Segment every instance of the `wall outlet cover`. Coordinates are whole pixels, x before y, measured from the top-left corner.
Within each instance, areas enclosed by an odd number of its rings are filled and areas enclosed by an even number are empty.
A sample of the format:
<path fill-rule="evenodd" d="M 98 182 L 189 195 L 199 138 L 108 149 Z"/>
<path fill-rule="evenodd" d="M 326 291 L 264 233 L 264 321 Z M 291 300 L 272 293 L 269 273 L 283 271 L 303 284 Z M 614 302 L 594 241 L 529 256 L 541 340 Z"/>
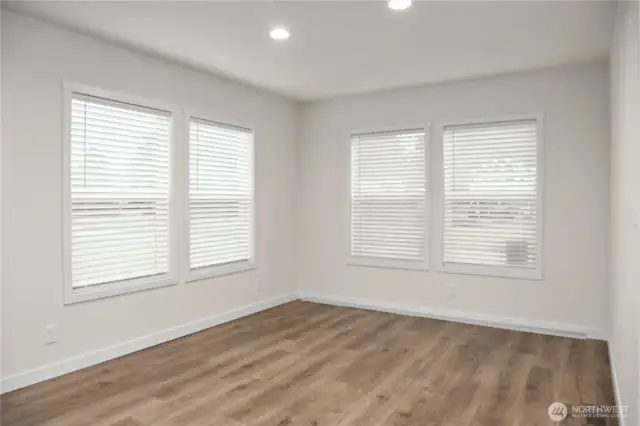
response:
<path fill-rule="evenodd" d="M 451 283 L 447 284 L 447 295 L 452 298 L 455 298 L 457 294 L 457 285 L 454 283 Z"/>
<path fill-rule="evenodd" d="M 57 343 L 57 325 L 55 324 L 50 324 L 46 326 L 45 327 L 45 344 L 52 344 Z"/>

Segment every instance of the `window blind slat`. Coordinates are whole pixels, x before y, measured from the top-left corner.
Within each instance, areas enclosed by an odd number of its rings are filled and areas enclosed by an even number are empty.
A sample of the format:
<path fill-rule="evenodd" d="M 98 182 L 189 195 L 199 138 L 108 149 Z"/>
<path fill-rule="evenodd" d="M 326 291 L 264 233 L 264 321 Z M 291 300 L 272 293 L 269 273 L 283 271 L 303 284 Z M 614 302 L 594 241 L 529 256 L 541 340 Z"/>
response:
<path fill-rule="evenodd" d="M 70 129 L 71 237 L 71 274 L 73 289 L 168 273 L 169 264 L 169 225 L 168 202 L 170 113 L 140 106 L 74 93 L 71 97 Z"/>
<path fill-rule="evenodd" d="M 400 131 L 352 135 L 351 142 L 351 256 L 376 260 L 406 261 L 420 263 L 426 263 L 426 173 L 425 136 L 424 130 Z"/>
<path fill-rule="evenodd" d="M 525 269 L 537 269 L 539 262 L 538 256 L 537 167 L 537 120 L 520 120 L 517 121 L 464 126 L 444 127 L 444 238 L 443 259 L 445 264 L 466 264 Z"/>
<path fill-rule="evenodd" d="M 249 130 L 201 119 L 191 119 L 189 123 L 189 171 L 190 265 L 191 270 L 250 260 L 253 244 L 251 240 L 253 200 L 252 189 L 252 134 Z"/>

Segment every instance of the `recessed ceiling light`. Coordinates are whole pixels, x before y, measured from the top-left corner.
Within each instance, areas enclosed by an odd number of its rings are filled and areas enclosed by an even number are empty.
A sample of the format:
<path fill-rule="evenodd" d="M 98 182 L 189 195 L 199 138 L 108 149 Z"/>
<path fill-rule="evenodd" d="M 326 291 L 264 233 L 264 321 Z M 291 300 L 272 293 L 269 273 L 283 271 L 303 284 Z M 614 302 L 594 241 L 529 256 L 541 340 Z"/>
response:
<path fill-rule="evenodd" d="M 395 10 L 402 10 L 406 9 L 411 6 L 412 2 L 412 0 L 389 0 L 388 5 L 390 9 Z"/>
<path fill-rule="evenodd" d="M 277 27 L 275 27 L 271 30 L 270 34 L 271 38 L 275 39 L 276 40 L 284 40 L 289 39 L 290 35 L 289 31 L 285 28 L 281 26 Z"/>

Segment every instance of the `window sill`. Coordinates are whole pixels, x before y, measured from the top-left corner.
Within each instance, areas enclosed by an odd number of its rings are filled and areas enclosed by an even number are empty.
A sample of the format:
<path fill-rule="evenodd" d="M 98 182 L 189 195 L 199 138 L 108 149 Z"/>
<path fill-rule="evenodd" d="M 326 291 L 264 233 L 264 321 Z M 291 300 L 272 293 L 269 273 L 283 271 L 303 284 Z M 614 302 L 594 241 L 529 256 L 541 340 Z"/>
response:
<path fill-rule="evenodd" d="M 69 287 L 65 293 L 65 305 L 78 303 L 121 295 L 158 288 L 170 286 L 177 284 L 177 281 L 165 275 L 158 276 L 139 278 L 111 283 L 102 285 L 91 286 L 84 288 L 74 289 Z"/>
<path fill-rule="evenodd" d="M 477 265 L 451 263 L 443 265 L 437 272 L 446 273 L 469 275 L 492 277 L 518 279 L 539 281 L 543 279 L 541 269 L 523 269 L 503 267 L 493 267 Z"/>
<path fill-rule="evenodd" d="M 255 263 L 251 261 L 241 261 L 227 264 L 208 267 L 194 270 L 190 270 L 187 278 L 187 282 L 192 282 L 238 273 L 245 272 L 257 269 Z"/>
<path fill-rule="evenodd" d="M 381 268 L 406 270 L 429 271 L 429 266 L 426 261 L 422 262 L 406 261 L 375 258 L 355 257 L 350 257 L 347 262 L 347 266 L 357 266 Z"/>

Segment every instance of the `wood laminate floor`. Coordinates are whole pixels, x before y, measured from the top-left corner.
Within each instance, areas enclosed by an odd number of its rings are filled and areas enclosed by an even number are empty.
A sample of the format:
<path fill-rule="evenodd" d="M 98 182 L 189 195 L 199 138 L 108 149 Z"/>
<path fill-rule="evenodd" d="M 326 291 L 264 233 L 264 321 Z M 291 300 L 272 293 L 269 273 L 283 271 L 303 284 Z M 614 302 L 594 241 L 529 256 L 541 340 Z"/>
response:
<path fill-rule="evenodd" d="M 348 308 L 334 307 L 297 301 L 2 396 L 2 425 L 93 426 L 206 426 L 366 426 L 437 425 L 450 426 L 553 425 L 547 414 L 548 405 L 555 400 L 571 404 L 613 404 L 607 347 L 605 342 L 554 337 Z M 569 425 L 614 425 L 614 420 L 599 421 L 571 418 L 561 423 Z"/>

